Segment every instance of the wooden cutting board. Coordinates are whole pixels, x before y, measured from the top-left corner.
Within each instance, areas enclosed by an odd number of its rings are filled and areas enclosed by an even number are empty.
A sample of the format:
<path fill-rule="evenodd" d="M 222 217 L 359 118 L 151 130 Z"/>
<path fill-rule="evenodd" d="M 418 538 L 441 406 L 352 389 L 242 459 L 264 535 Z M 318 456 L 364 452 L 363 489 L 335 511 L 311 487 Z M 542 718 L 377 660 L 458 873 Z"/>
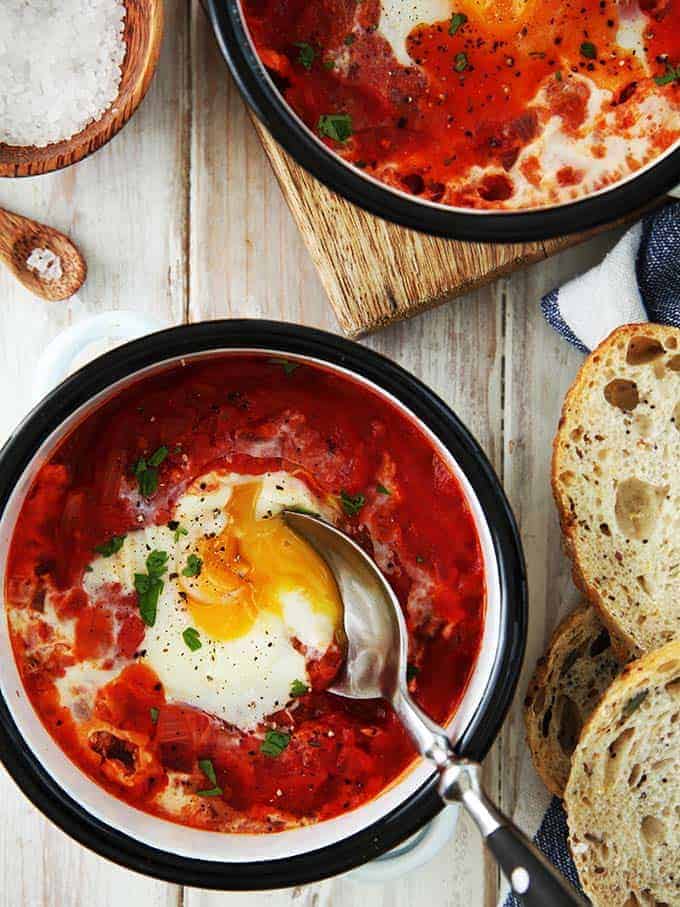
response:
<path fill-rule="evenodd" d="M 448 301 L 477 287 L 580 242 L 597 231 L 541 242 L 509 245 L 472 243 L 435 238 L 403 228 L 374 217 L 334 194 L 295 163 L 281 148 L 254 116 L 254 122 L 293 216 L 301 232 L 344 333 L 351 337 L 356 337 Z"/>

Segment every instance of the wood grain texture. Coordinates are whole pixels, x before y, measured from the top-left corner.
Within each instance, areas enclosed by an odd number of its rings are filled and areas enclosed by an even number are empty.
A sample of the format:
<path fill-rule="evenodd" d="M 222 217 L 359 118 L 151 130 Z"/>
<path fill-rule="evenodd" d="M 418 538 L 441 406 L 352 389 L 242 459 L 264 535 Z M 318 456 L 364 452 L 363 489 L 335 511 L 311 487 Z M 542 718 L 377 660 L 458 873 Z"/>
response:
<path fill-rule="evenodd" d="M 598 233 L 601 229 L 541 242 L 518 244 L 483 244 L 441 239 L 406 229 L 375 217 L 341 198 L 304 171 L 278 144 L 254 116 L 253 121 L 291 211 L 309 251 L 343 332 L 351 337 L 357 337 L 450 301 L 522 267 L 532 264 L 580 243 Z"/>
<path fill-rule="evenodd" d="M 155 72 L 159 56 L 163 29 L 163 0 L 125 0 L 126 14 L 124 25 L 124 37 L 127 49 L 123 64 L 118 97 L 100 119 L 92 123 L 70 139 L 43 147 L 29 146 L 13 146 L 0 143 L 0 177 L 17 177 L 43 174 L 63 168 L 81 160 L 108 142 L 127 122 L 136 110 L 147 91 Z"/>
<path fill-rule="evenodd" d="M 86 277 L 87 269 L 83 256 L 73 242 L 62 233 L 47 225 L 41 224 L 34 220 L 0 208 L 0 258 L 19 281 L 32 293 L 49 301 L 59 301 L 68 298 L 80 289 Z M 32 268 L 27 267 L 30 255 L 37 248 L 51 251 L 60 261 L 61 274 L 58 278 L 46 280 Z"/>

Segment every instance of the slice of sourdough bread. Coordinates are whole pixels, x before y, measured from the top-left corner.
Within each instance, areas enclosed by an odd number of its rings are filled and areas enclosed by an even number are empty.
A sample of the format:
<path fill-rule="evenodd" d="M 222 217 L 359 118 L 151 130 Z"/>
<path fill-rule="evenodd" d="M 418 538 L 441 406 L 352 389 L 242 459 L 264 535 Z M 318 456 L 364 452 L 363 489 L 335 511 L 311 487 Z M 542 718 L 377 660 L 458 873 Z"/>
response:
<path fill-rule="evenodd" d="M 572 767 L 565 793 L 571 849 L 583 887 L 596 907 L 662 907 L 680 904 L 680 641 L 674 641 L 626 666 L 602 698 L 583 731 L 572 759 Z"/>
<path fill-rule="evenodd" d="M 612 631 L 640 653 L 662 645 L 680 635 L 680 329 L 644 324 L 619 327 L 587 358 L 566 398 L 554 444 L 552 483 L 568 554 L 573 562 L 575 580 Z"/>
<path fill-rule="evenodd" d="M 528 742 L 535 768 L 549 790 L 561 798 L 571 769 L 571 758 L 583 727 L 604 692 L 621 670 L 621 665 L 614 655 L 609 632 L 601 622 L 594 607 L 583 605 L 567 616 L 555 630 L 545 655 L 539 659 L 524 702 L 524 715 Z"/>

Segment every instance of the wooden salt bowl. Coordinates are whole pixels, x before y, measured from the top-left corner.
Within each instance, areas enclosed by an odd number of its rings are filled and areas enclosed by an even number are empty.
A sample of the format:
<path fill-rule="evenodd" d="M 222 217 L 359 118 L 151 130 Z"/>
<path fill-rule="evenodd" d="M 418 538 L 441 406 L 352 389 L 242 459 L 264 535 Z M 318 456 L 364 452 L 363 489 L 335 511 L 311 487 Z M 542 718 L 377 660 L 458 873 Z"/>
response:
<path fill-rule="evenodd" d="M 68 140 L 42 147 L 30 146 L 13 146 L 0 143 L 0 177 L 14 177 L 39 175 L 60 169 L 81 160 L 104 145 L 121 129 L 134 113 L 145 95 L 155 72 L 159 56 L 163 29 L 163 0 L 125 0 L 126 14 L 124 25 L 124 37 L 127 49 L 122 68 L 122 75 L 118 97 L 101 118 Z"/>

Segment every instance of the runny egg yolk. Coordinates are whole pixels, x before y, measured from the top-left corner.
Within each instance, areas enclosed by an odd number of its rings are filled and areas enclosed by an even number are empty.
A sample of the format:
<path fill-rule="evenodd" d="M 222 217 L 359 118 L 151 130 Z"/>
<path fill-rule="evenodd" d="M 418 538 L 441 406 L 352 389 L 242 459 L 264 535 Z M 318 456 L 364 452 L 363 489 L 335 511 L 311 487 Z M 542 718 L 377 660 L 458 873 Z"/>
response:
<path fill-rule="evenodd" d="M 260 519 L 256 518 L 256 506 L 261 484 L 255 481 L 235 486 L 225 509 L 228 524 L 218 536 L 201 540 L 199 547 L 202 566 L 199 576 L 191 578 L 181 577 L 182 590 L 187 594 L 187 604 L 196 625 L 215 640 L 235 639 L 247 633 L 261 612 L 267 611 L 283 617 L 283 600 L 286 593 L 298 593 L 304 597 L 312 611 L 320 612 L 329 618 L 336 629 L 342 626 L 342 604 L 334 577 L 325 562 L 310 545 L 291 530 L 280 515 Z"/>

